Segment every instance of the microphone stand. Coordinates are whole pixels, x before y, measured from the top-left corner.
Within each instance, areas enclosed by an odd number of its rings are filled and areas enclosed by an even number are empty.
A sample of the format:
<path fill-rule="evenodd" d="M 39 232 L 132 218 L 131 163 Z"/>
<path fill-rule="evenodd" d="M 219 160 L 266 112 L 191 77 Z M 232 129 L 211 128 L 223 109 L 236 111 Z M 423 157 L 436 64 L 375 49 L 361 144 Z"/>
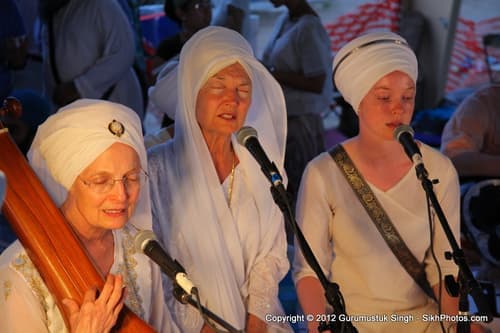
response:
<path fill-rule="evenodd" d="M 483 314 L 487 316 L 487 322 L 493 321 L 493 314 L 487 302 L 480 285 L 474 277 L 465 259 L 464 251 L 459 246 L 453 234 L 442 209 L 433 190 L 433 184 L 438 182 L 427 179 L 428 173 L 423 164 L 418 164 L 416 168 L 417 177 L 421 182 L 423 188 L 434 209 L 435 212 L 438 217 L 444 232 L 452 248 L 452 252 L 446 252 L 445 257 L 450 260 L 451 258 L 455 262 L 459 269 L 458 277 L 459 307 L 459 316 L 469 316 L 469 308 L 468 295 L 471 295 L 478 309 L 478 314 Z M 470 323 L 467 319 L 466 321 L 458 320 L 457 325 L 457 333 L 466 333 L 470 332 Z M 447 286 L 447 290 L 456 289 L 456 286 Z M 445 281 L 450 282 L 450 278 Z"/>
<path fill-rule="evenodd" d="M 232 333 L 239 333 L 243 332 L 236 329 L 220 317 L 214 313 L 207 309 L 207 308 L 200 304 L 198 300 L 193 299 L 193 297 L 185 292 L 177 283 L 173 282 L 173 295 L 180 303 L 184 304 L 188 304 L 194 307 L 199 310 L 201 314 L 204 319 L 208 318 L 218 324 L 229 332 Z M 196 290 L 193 293 L 197 294 L 197 288 L 192 288 Z"/>
<path fill-rule="evenodd" d="M 346 320 L 340 320 L 340 318 L 347 318 L 345 310 L 344 300 L 341 294 L 338 283 L 331 282 L 327 279 L 304 236 L 297 223 L 294 217 L 286 190 L 281 182 L 281 176 L 278 183 L 275 175 L 269 178 L 272 185 L 270 188 L 273 199 L 283 213 L 286 221 L 291 228 L 297 239 L 300 248 L 306 261 L 316 274 L 325 292 L 326 299 L 333 308 L 335 317 L 330 322 L 321 322 L 319 328 L 320 332 L 330 329 L 332 333 L 342 332 L 340 333 L 357 333 L 357 329 L 353 326 L 351 322 Z"/>

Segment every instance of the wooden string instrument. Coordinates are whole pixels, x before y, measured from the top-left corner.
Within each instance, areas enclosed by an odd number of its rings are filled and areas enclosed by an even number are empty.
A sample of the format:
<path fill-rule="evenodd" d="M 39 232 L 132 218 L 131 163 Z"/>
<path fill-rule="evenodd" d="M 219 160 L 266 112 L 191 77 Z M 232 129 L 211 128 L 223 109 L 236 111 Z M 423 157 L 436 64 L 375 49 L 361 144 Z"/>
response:
<path fill-rule="evenodd" d="M 7 180 L 7 189 L 2 211 L 9 222 L 50 291 L 55 297 L 58 306 L 69 328 L 68 312 L 61 302 L 64 298 L 72 298 L 81 305 L 85 291 L 96 286 L 100 291 L 104 285 L 104 281 L 89 258 L 85 249 L 69 224 L 56 206 L 21 152 L 11 138 L 7 130 L 0 121 L 0 168 L 4 173 Z M 114 330 L 120 332 L 155 332 L 152 328 L 131 311 L 124 306 Z M 15 98 L 7 98 L 0 110 L 0 117 L 7 114 L 20 115 L 21 111 L 21 104 Z"/>

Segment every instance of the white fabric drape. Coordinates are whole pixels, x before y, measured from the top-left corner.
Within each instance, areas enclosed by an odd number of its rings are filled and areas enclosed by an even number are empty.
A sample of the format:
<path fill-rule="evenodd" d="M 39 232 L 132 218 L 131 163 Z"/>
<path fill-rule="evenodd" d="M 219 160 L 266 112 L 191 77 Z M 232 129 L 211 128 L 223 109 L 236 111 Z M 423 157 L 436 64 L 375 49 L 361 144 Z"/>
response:
<path fill-rule="evenodd" d="M 233 146 L 240 161 L 235 177 L 234 206 L 244 201 L 238 193 L 240 187 L 253 202 L 248 204 L 252 207 L 253 220 L 239 220 L 229 208 L 209 152 L 195 116 L 195 105 L 198 92 L 208 78 L 228 65 L 238 62 L 245 68 L 252 81 L 252 101 L 245 123 L 258 131 L 260 141 L 271 160 L 275 162 L 279 170 L 284 173 L 283 166 L 286 131 L 285 104 L 280 86 L 262 65 L 254 58 L 250 45 L 236 32 L 220 27 L 208 27 L 195 34 L 184 46 L 180 55 L 178 82 L 179 97 L 176 114 L 174 140 L 164 145 L 157 146 L 149 153 L 152 194 L 153 215 L 155 231 L 174 256 L 185 266 L 189 276 L 199 288 L 203 303 L 216 313 L 238 329 L 244 329 L 249 290 L 252 286 L 252 271 L 260 264 L 270 271 L 277 296 L 277 285 L 288 269 L 283 219 L 268 190 L 269 184 L 252 156 L 233 139 Z M 259 239 L 250 246 L 239 236 L 246 233 L 259 230 Z M 279 311 L 270 307 L 268 312 Z M 254 253 L 246 253 L 245 248 Z"/>

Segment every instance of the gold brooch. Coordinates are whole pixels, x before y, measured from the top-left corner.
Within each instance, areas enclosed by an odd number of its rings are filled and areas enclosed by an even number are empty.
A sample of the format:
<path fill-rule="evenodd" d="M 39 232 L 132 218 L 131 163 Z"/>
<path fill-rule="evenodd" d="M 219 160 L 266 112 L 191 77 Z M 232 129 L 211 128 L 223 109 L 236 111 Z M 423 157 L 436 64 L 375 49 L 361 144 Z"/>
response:
<path fill-rule="evenodd" d="M 110 132 L 118 137 L 121 137 L 125 131 L 125 127 L 124 126 L 121 122 L 114 120 L 113 121 L 109 123 L 108 128 Z"/>

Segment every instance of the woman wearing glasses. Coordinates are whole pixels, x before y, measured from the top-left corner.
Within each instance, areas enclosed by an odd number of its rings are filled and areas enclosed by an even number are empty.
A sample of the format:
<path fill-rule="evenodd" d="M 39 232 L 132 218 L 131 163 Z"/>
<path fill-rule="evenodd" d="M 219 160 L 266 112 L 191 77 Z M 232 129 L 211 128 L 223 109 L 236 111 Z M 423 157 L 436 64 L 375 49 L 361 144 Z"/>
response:
<path fill-rule="evenodd" d="M 124 303 L 136 314 L 160 332 L 176 332 L 163 301 L 160 270 L 142 254 L 135 251 L 133 239 L 138 229 L 151 229 L 151 218 L 148 185 L 145 172 L 147 165 L 140 121 L 135 112 L 121 105 L 109 102 L 92 100 L 80 100 L 69 105 L 50 117 L 39 127 L 28 155 L 31 165 L 52 198 L 72 227 L 106 282 L 98 298 L 95 290 L 86 291 L 82 305 L 68 299 L 62 301 L 67 309 L 56 308 L 55 301 L 21 244 L 17 240 L 0 256 L 0 312 L 3 318 L 0 322 L 0 332 L 108 332 L 114 325 Z M 70 312 L 70 327 L 66 327 L 60 311 Z"/>

